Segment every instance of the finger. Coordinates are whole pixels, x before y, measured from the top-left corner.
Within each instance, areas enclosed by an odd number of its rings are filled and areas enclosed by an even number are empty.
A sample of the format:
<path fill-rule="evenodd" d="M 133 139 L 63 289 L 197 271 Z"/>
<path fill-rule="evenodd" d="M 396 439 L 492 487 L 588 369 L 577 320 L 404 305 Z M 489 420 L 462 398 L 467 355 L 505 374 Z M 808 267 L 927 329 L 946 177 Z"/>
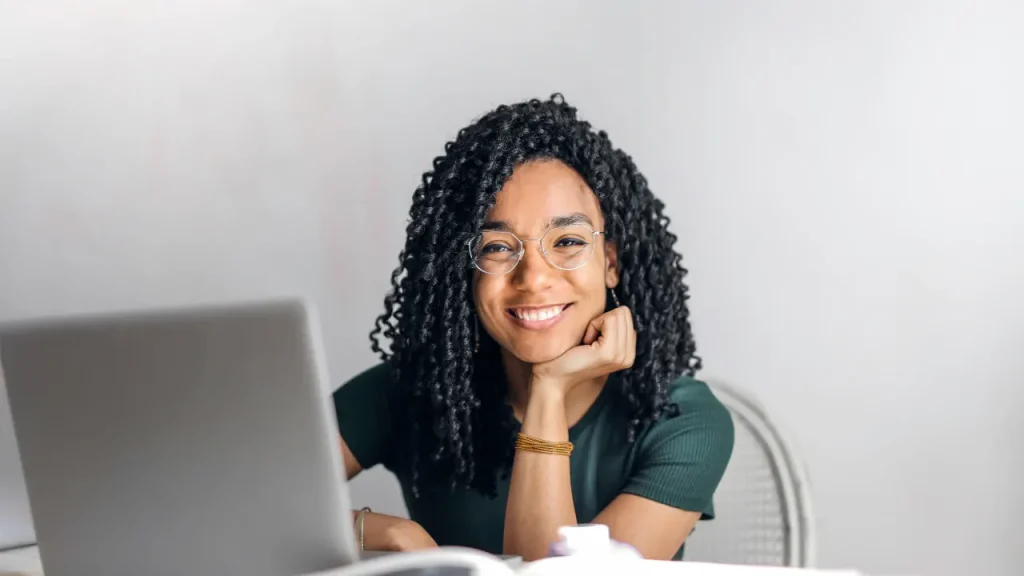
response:
<path fill-rule="evenodd" d="M 614 364 L 618 362 L 619 351 L 621 346 L 621 338 L 622 334 L 621 327 L 621 318 L 618 309 L 610 311 L 608 320 L 606 320 L 604 331 L 608 338 L 608 344 L 606 347 L 604 359 L 608 362 Z"/>
<path fill-rule="evenodd" d="M 625 349 L 627 354 L 626 355 L 625 367 L 631 367 L 635 360 L 637 337 L 632 311 L 627 307 L 623 305 L 622 310 L 625 323 L 624 331 L 626 334 L 626 344 Z"/>
<path fill-rule="evenodd" d="M 590 345 L 594 343 L 598 338 L 600 334 L 600 330 L 596 326 L 594 321 L 591 321 L 588 325 L 583 338 L 583 345 Z"/>
<path fill-rule="evenodd" d="M 627 306 L 623 306 L 618 309 L 623 316 L 626 322 L 625 327 L 629 330 L 634 330 L 633 316 L 631 311 Z"/>
<path fill-rule="evenodd" d="M 612 312 L 605 315 L 606 317 L 602 325 L 602 359 L 607 363 L 613 364 L 617 362 L 621 343 L 621 319 L 617 313 Z"/>
<path fill-rule="evenodd" d="M 625 364 L 626 368 L 633 368 L 633 363 L 637 357 L 637 331 L 631 327 L 627 332 L 626 347 L 626 362 Z"/>
<path fill-rule="evenodd" d="M 603 357 L 606 362 L 613 365 L 617 365 L 620 360 L 623 334 L 622 327 L 622 321 L 620 309 L 616 309 L 607 313 L 607 318 L 603 332 L 608 337 L 608 342 L 605 348 Z"/>
<path fill-rule="evenodd" d="M 591 321 L 587 326 L 587 331 L 583 336 L 584 343 L 589 345 L 602 340 L 601 335 L 602 337 L 607 329 L 606 323 L 611 316 L 611 313 L 605 313 Z"/>
<path fill-rule="evenodd" d="M 585 333 L 583 343 L 586 345 L 591 345 L 598 341 L 604 329 L 603 327 L 607 318 L 607 314 L 602 314 L 590 322 Z"/>
<path fill-rule="evenodd" d="M 630 323 L 629 314 L 627 309 L 623 308 L 620 313 L 619 326 L 620 337 L 619 340 L 619 367 L 625 367 L 628 361 L 630 341 L 632 330 Z"/>

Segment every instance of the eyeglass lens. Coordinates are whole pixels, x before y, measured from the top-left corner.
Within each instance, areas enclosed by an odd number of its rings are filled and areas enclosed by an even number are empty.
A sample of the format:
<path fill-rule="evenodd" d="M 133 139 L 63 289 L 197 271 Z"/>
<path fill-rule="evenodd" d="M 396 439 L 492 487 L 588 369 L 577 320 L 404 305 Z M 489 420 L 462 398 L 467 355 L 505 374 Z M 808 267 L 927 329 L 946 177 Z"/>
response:
<path fill-rule="evenodd" d="M 548 263 L 557 268 L 565 270 L 573 270 L 586 264 L 593 252 L 595 232 L 583 224 L 551 228 L 540 240 L 541 252 Z M 485 231 L 476 237 L 470 246 L 475 265 L 481 270 L 490 274 L 503 274 L 512 270 L 520 260 L 524 252 L 524 243 L 514 233 L 502 231 Z"/>

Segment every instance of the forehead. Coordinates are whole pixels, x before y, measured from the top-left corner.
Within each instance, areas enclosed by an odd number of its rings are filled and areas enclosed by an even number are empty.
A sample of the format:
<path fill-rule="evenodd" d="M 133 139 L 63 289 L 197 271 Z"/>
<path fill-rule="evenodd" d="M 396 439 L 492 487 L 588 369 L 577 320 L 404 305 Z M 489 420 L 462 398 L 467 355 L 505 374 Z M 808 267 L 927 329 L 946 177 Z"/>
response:
<path fill-rule="evenodd" d="M 488 216 L 488 222 L 501 221 L 514 230 L 525 233 L 532 233 L 543 229 L 552 218 L 579 213 L 588 216 L 598 230 L 603 224 L 599 203 L 596 196 L 578 173 L 563 163 L 555 160 L 529 162 L 517 167 L 497 196 L 494 206 Z"/>

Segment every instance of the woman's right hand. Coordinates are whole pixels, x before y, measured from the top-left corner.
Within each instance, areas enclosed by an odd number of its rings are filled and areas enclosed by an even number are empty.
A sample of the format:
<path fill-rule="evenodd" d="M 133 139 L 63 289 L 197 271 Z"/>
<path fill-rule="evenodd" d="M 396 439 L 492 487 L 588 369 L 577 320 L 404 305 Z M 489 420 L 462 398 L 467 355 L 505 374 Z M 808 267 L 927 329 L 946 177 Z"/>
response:
<path fill-rule="evenodd" d="M 411 551 L 436 548 L 437 544 L 424 528 L 412 520 L 381 514 L 367 512 L 364 518 L 364 528 L 363 541 L 366 550 L 375 551 Z"/>
<path fill-rule="evenodd" d="M 578 383 L 630 368 L 635 360 L 637 336 L 630 309 L 624 306 L 619 306 L 591 321 L 587 328 L 581 345 L 572 348 L 553 360 L 532 365 L 531 390 L 545 388 L 552 389 L 563 397 Z"/>

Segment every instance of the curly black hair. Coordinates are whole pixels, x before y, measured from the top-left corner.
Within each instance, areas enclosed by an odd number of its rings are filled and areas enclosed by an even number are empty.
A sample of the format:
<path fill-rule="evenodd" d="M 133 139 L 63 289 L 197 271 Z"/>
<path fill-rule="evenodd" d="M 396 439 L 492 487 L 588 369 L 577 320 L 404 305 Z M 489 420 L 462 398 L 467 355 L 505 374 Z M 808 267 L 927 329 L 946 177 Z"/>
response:
<path fill-rule="evenodd" d="M 393 289 L 385 299 L 385 309 L 370 334 L 372 349 L 391 365 L 395 398 L 409 409 L 398 421 L 398 449 L 404 452 L 415 495 L 423 488 L 470 488 L 494 496 L 498 478 L 508 475 L 514 454 L 515 419 L 506 403 L 507 385 L 497 344 L 478 327 L 471 285 L 473 273 L 466 242 L 479 231 L 499 192 L 516 167 L 533 160 L 556 159 L 575 169 L 595 192 L 606 220 L 605 233 L 618 247 L 620 282 L 617 297 L 633 314 L 638 339 L 634 365 L 615 379 L 617 392 L 630 415 L 629 429 L 622 432 L 632 441 L 657 418 L 678 413 L 675 405 L 668 402 L 667 386 L 681 374 L 692 375 L 701 368 L 690 326 L 684 268 L 662 202 L 655 197 L 629 155 L 614 147 L 604 131 L 594 131 L 558 93 L 545 102 L 537 99 L 499 107 L 458 132 L 456 139 L 447 143 L 413 195 L 405 246 L 391 278 Z"/>

